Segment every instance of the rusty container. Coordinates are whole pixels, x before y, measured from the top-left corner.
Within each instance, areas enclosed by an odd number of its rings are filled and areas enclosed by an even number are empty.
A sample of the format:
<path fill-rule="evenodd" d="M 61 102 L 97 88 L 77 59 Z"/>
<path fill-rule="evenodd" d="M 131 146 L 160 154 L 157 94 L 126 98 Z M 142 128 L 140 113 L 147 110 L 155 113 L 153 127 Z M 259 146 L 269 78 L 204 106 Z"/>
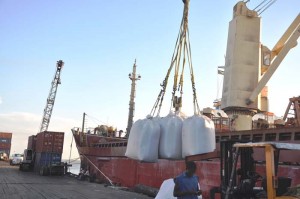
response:
<path fill-rule="evenodd" d="M 36 147 L 36 152 L 40 153 L 45 152 L 53 152 L 62 153 L 63 150 L 64 134 L 63 132 L 58 132 L 44 131 L 46 132 L 41 132 L 37 134 Z"/>
<path fill-rule="evenodd" d="M 3 152 L 6 153 L 9 157 L 11 148 L 12 133 L 6 132 L 0 132 L 0 152 Z"/>
<path fill-rule="evenodd" d="M 36 146 L 37 136 L 36 135 L 32 135 L 28 137 L 28 140 L 27 149 L 30 149 L 34 151 L 36 150 Z"/>

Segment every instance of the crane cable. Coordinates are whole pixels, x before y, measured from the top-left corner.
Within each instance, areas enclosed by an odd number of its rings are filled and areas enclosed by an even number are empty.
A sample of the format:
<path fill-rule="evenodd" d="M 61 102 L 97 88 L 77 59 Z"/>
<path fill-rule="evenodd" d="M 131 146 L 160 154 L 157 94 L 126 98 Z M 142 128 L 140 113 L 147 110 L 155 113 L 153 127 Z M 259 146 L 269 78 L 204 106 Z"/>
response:
<path fill-rule="evenodd" d="M 173 105 L 176 108 L 181 107 L 182 96 L 183 92 L 183 79 L 185 66 L 186 60 L 186 55 L 187 51 L 186 46 L 186 35 L 188 24 L 188 18 L 189 2 L 185 1 L 184 4 L 185 4 L 183 14 L 180 31 L 181 32 L 180 37 L 180 41 L 181 41 L 178 46 L 179 51 L 179 55 L 183 54 L 181 74 L 180 77 L 179 82 L 178 83 L 179 72 L 181 60 L 181 56 L 180 55 L 177 61 L 177 70 L 175 71 L 174 78 L 173 93 L 172 91 L 171 105 L 170 109 L 171 111 Z M 180 98 L 175 97 L 176 93 L 176 91 L 180 92 Z M 183 53 L 182 52 L 183 49 Z"/>
<path fill-rule="evenodd" d="M 193 95 L 194 114 L 199 114 L 200 112 L 196 92 L 194 77 L 194 73 L 192 64 L 191 51 L 189 36 L 188 22 L 189 0 L 183 0 L 184 4 L 183 18 L 182 19 L 180 28 L 172 58 L 172 60 L 166 76 L 162 84 L 161 83 L 162 88 L 152 109 L 150 113 L 151 116 L 154 116 L 157 111 L 157 116 L 159 116 L 167 85 L 169 76 L 174 66 L 174 78 L 172 95 L 171 102 L 171 109 L 173 105 L 174 107 L 176 93 L 180 91 L 180 101 L 183 93 L 183 84 L 185 65 L 187 61 L 188 63 L 190 72 Z M 182 64 L 181 72 L 180 77 L 178 82 L 180 67 L 181 62 Z M 181 61 L 181 55 L 183 55 L 183 59 Z M 181 100 L 180 102 L 179 106 L 181 106 Z"/>
<path fill-rule="evenodd" d="M 162 87 L 162 88 L 153 107 L 150 113 L 151 116 L 154 116 L 157 110 L 157 117 L 159 115 L 161 108 L 165 92 L 167 87 L 169 76 L 172 70 L 173 69 L 174 63 L 177 59 L 178 53 L 176 50 L 176 46 L 178 45 L 180 37 L 181 31 L 179 31 L 177 39 L 175 45 L 175 49 L 172 56 L 171 63 L 164 80 L 163 79 L 163 83 L 159 85 Z M 158 112 L 157 109 L 157 107 L 158 108 Z"/>

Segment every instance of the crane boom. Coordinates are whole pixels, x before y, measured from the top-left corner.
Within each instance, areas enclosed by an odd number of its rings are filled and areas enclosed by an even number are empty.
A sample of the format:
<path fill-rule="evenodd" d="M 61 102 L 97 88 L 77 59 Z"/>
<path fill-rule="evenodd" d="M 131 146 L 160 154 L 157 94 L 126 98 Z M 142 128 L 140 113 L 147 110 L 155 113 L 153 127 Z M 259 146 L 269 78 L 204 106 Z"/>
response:
<path fill-rule="evenodd" d="M 56 66 L 56 70 L 54 78 L 51 84 L 51 88 L 47 99 L 46 107 L 45 107 L 43 116 L 39 132 L 47 131 L 50 121 L 51 116 L 53 109 L 58 85 L 61 84 L 60 78 L 61 70 L 64 64 L 65 63 L 61 60 L 58 60 Z"/>
<path fill-rule="evenodd" d="M 256 87 L 252 92 L 250 96 L 246 101 L 247 105 L 251 104 L 257 97 L 267 83 L 275 72 L 276 70 L 279 66 L 282 61 L 291 49 L 297 45 L 297 41 L 300 36 L 300 14 L 298 14 L 298 15 L 290 26 L 274 47 L 272 51 L 272 57 L 271 55 L 272 62 L 269 68 L 261 79 L 258 83 Z"/>

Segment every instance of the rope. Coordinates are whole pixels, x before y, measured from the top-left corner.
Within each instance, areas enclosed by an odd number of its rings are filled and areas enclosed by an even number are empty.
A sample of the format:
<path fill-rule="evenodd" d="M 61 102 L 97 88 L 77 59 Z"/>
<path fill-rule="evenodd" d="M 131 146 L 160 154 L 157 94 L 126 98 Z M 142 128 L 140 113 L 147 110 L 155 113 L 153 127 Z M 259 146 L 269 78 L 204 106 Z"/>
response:
<path fill-rule="evenodd" d="M 71 162 L 71 157 L 72 147 L 74 136 L 72 132 L 72 139 L 70 147 L 69 161 L 69 165 Z M 70 168 L 68 168 L 69 173 L 70 172 Z"/>
<path fill-rule="evenodd" d="M 70 164 L 71 156 L 72 149 L 73 139 L 74 139 L 73 136 L 74 138 L 73 133 L 72 135 L 72 139 L 70 147 L 70 151 L 69 158 L 69 162 Z"/>
<path fill-rule="evenodd" d="M 192 62 L 191 53 L 191 49 L 189 37 L 189 30 L 187 30 L 188 46 L 189 64 L 191 80 L 193 95 L 193 102 L 194 110 L 194 114 L 200 114 L 200 109 L 198 103 L 196 91 L 195 85 L 194 74 Z"/>
<path fill-rule="evenodd" d="M 97 166 L 93 164 L 94 163 L 90 161 L 89 158 L 88 158 L 84 155 L 82 153 L 82 157 L 83 156 L 93 165 L 91 166 L 95 166 L 93 167 L 100 172 L 106 179 L 110 184 L 112 186 L 114 186 L 113 181 L 102 172 Z"/>
<path fill-rule="evenodd" d="M 159 116 L 163 101 L 167 86 L 168 82 L 169 76 L 173 68 L 174 64 L 176 61 L 178 56 L 178 52 L 176 46 L 178 45 L 181 33 L 181 29 L 178 34 L 178 36 L 175 44 L 175 48 L 172 56 L 171 63 L 164 80 L 163 79 L 163 83 L 160 85 L 162 88 L 153 107 L 150 113 L 150 115 L 154 116 L 156 111 L 157 111 L 157 116 Z M 183 23 L 182 21 L 181 24 Z M 157 109 L 158 106 L 158 111 Z"/>
<path fill-rule="evenodd" d="M 108 125 L 107 123 L 100 120 L 93 116 L 86 114 L 86 116 L 90 118 L 91 120 L 92 118 L 92 120 L 95 124 L 99 124 L 99 123 L 103 124 Z"/>
<path fill-rule="evenodd" d="M 80 159 L 80 157 L 76 158 L 75 158 L 70 161 L 69 159 L 69 163 L 75 162 L 76 161 Z M 79 163 L 78 162 L 78 164 L 79 164 Z"/>
<path fill-rule="evenodd" d="M 189 37 L 188 21 L 189 7 L 189 0 L 184 0 L 184 6 L 183 15 L 178 35 L 172 57 L 170 66 L 168 70 L 167 74 L 161 86 L 162 88 L 158 96 L 150 113 L 153 117 L 157 112 L 157 116 L 159 116 L 166 91 L 168 81 L 170 73 L 174 68 L 174 73 L 173 88 L 172 93 L 170 111 L 174 106 L 175 110 L 180 109 L 182 99 L 183 91 L 184 75 L 185 65 L 188 64 L 191 78 L 192 87 L 193 95 L 193 99 L 194 113 L 199 115 L 200 109 L 198 103 L 196 92 L 192 62 L 191 53 L 191 49 Z M 180 98 L 177 98 L 177 93 L 179 94 Z"/>
<path fill-rule="evenodd" d="M 275 0 L 273 1 L 266 6 L 268 7 L 264 8 L 261 12 L 257 11 L 259 12 L 258 15 L 260 15 L 271 6 L 278 0 Z"/>

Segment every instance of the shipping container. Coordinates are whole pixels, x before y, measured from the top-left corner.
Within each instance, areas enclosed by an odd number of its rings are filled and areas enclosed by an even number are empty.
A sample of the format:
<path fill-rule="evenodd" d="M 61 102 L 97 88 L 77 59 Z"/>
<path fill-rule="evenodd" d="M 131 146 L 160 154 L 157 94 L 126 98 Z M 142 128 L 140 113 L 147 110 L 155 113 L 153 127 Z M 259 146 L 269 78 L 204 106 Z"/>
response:
<path fill-rule="evenodd" d="M 53 137 L 53 148 L 52 152 L 62 153 L 63 151 L 64 137 L 64 133 L 58 132 L 56 132 Z"/>
<path fill-rule="evenodd" d="M 62 166 L 61 159 L 61 153 L 43 152 L 41 153 L 35 153 L 35 158 L 34 169 L 36 172 L 40 172 L 42 170 L 46 168 L 51 171 L 47 171 L 47 173 L 54 174 L 60 172 L 64 172 L 62 171 L 64 167 Z M 53 171 L 50 170 L 53 169 Z"/>
<path fill-rule="evenodd" d="M 0 143 L 11 143 L 11 138 L 0 138 Z"/>
<path fill-rule="evenodd" d="M 9 143 L 0 143 L 0 149 L 5 149 L 6 150 L 11 148 L 11 144 Z"/>
<path fill-rule="evenodd" d="M 12 137 L 12 133 L 6 132 L 0 132 L 0 138 L 7 138 L 11 139 Z"/>
<path fill-rule="evenodd" d="M 36 147 L 36 143 L 37 137 L 36 135 L 31 135 L 33 136 L 29 136 L 28 139 L 27 149 L 31 149 L 31 150 L 35 151 Z"/>
<path fill-rule="evenodd" d="M 0 132 L 0 152 L 4 152 L 5 153 L 9 156 L 10 155 L 11 143 L 12 137 L 12 133 L 2 132 Z"/>
<path fill-rule="evenodd" d="M 37 134 L 36 145 L 36 152 L 40 153 L 45 152 L 51 152 L 62 153 L 63 150 L 64 134 L 63 132 L 54 132 L 46 131 Z"/>

